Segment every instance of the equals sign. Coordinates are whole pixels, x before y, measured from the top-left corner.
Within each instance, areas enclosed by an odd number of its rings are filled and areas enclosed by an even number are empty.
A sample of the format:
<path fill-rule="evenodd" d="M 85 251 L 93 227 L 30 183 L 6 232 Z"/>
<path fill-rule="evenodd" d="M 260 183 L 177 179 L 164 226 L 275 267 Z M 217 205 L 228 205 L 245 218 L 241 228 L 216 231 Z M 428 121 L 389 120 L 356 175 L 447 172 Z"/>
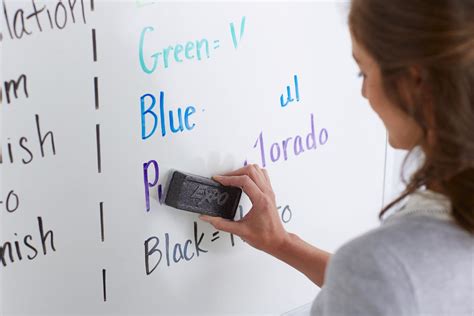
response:
<path fill-rule="evenodd" d="M 213 239 L 210 241 L 213 242 L 221 237 L 217 236 L 219 235 L 219 231 L 217 231 L 213 233 Z"/>
<path fill-rule="evenodd" d="M 218 40 L 214 40 L 214 49 L 216 49 L 220 47 L 220 41 Z"/>

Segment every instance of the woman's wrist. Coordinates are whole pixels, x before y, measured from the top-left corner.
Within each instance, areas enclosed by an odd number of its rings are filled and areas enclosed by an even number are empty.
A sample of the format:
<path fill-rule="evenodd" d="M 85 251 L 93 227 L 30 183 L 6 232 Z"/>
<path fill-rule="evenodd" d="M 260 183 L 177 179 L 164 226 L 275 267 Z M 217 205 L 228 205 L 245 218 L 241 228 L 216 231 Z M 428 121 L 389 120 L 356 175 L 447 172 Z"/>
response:
<path fill-rule="evenodd" d="M 297 234 L 285 232 L 286 235 L 270 249 L 266 252 L 278 259 L 290 265 L 304 274 L 319 287 L 322 287 L 324 280 L 325 270 L 331 254 L 313 246 L 304 241 Z"/>
<path fill-rule="evenodd" d="M 300 238 L 296 235 L 292 233 L 288 232 L 285 231 L 285 234 L 279 238 L 277 242 L 273 244 L 271 248 L 267 251 L 266 252 L 275 257 L 280 258 L 284 257 L 286 253 L 287 255 L 294 247 L 295 239 L 299 239 Z"/>

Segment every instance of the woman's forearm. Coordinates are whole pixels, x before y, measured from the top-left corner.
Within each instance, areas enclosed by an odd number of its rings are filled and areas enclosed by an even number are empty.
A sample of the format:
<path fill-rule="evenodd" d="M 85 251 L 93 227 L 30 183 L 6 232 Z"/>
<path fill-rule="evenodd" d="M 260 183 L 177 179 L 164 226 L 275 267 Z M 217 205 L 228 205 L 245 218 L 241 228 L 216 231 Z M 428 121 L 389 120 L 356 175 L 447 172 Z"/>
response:
<path fill-rule="evenodd" d="M 271 255 L 281 260 L 304 274 L 313 282 L 318 286 L 322 287 L 324 280 L 325 270 L 331 254 L 315 247 L 309 244 L 294 234 L 289 233 L 287 239 L 278 248 L 268 252 Z"/>

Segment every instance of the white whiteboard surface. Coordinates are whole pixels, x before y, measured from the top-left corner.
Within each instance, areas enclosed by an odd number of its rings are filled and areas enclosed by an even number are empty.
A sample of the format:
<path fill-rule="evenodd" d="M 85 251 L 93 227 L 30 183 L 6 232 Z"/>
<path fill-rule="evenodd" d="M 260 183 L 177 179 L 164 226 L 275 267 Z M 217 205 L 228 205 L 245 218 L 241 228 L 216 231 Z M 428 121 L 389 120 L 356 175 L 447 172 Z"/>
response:
<path fill-rule="evenodd" d="M 345 242 L 378 224 L 377 215 L 382 203 L 385 159 L 385 129 L 360 94 L 361 83 L 352 56 L 345 11 L 332 2 L 276 3 L 219 3 L 100 1 L 77 0 L 73 24 L 70 7 L 66 7 L 69 19 L 62 30 L 50 25 L 46 9 L 54 11 L 58 1 L 37 1 L 38 7 L 46 6 L 41 15 L 42 32 L 33 18 L 25 20 L 31 33 L 20 38 L 9 34 L 7 22 L 2 18 L 2 81 L 17 80 L 23 73 L 27 78 L 27 98 L 21 85 L 16 98 L 10 92 L 10 104 L 3 97 L 2 112 L 2 189 L 0 209 L 1 244 L 6 265 L 1 264 L 1 315 L 171 315 L 280 314 L 310 302 L 318 292 L 317 288 L 299 272 L 234 238 L 234 247 L 230 234 L 216 232 L 210 225 L 199 221 L 196 214 L 175 210 L 159 203 L 156 185 L 150 189 L 150 211 L 146 211 L 143 164 L 153 160 L 160 166 L 159 184 L 165 184 L 167 171 L 171 168 L 207 176 L 232 170 L 242 166 L 245 161 L 262 165 L 261 144 L 264 139 L 265 161 L 287 229 L 320 248 L 333 251 Z M 141 96 L 154 94 L 159 109 L 160 92 L 164 93 L 164 107 L 177 113 L 193 105 L 195 112 L 188 116 L 191 129 L 180 132 L 161 135 L 161 124 L 152 136 L 142 140 Z M 160 58 L 155 71 L 148 75 L 140 65 L 140 34 L 144 34 L 143 53 L 148 69 L 152 67 L 154 54 L 171 46 L 167 69 Z M 150 238 L 149 251 L 155 243 L 163 258 L 148 276 L 145 264 L 145 242 Z M 166 235 L 172 249 L 178 242 L 183 250 L 188 239 L 188 260 L 166 262 Z M 10 20 L 19 9 L 31 15 L 31 1 L 5 1 Z M 190 48 L 186 57 L 186 44 L 207 39 L 209 54 L 203 49 L 200 61 L 196 51 Z M 21 202 L 15 212 L 6 211 L 6 198 L 12 190 Z M 39 216 L 45 233 L 52 230 L 54 251 L 48 238 L 44 255 L 39 228 Z M 55 155 L 49 138 L 45 139 L 42 156 L 36 121 L 38 117 L 41 138 L 50 130 L 54 134 Z M 307 149 L 306 139 L 311 130 L 311 117 L 314 121 L 317 149 Z M 294 101 L 282 108 L 279 97 L 287 93 L 289 85 Z M 157 264 L 159 256 L 157 250 L 148 256 L 150 270 Z M 297 135 L 301 136 L 303 152 L 296 156 L 294 143 Z M 150 113 L 145 117 L 146 135 L 154 122 Z M 201 248 L 208 252 L 196 253 L 195 226 Z M 20 145 L 22 137 L 33 157 Z M 250 202 L 244 198 L 242 208 L 247 211 Z M 149 167 L 149 181 L 153 182 L 154 171 Z M 296 100 L 295 74 L 300 101 Z M 12 257 L 8 255 L 6 243 L 10 243 Z M 283 147 L 288 139 L 286 161 Z M 178 43 L 183 47 L 175 59 Z M 23 260 L 15 248 L 16 240 Z"/>

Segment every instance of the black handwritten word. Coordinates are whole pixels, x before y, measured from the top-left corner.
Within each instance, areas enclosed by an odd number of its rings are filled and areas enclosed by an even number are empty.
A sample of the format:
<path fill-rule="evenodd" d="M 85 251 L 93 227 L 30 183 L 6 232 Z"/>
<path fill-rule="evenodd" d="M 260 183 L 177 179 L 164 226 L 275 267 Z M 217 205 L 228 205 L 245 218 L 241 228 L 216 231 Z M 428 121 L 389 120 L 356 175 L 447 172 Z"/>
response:
<path fill-rule="evenodd" d="M 289 205 L 285 205 L 284 207 L 280 206 L 277 207 L 277 209 L 280 213 L 280 214 L 282 220 L 285 224 L 291 221 L 292 217 L 292 211 Z M 241 220 L 244 216 L 244 210 L 242 205 L 239 205 L 238 210 L 239 208 L 239 216 L 238 220 Z"/>
<path fill-rule="evenodd" d="M 289 205 L 287 205 L 283 207 L 283 210 L 281 206 L 277 206 L 279 207 L 277 208 L 280 212 L 281 209 L 281 218 L 283 222 L 285 224 L 291 221 L 292 217 L 292 213 L 291 209 Z"/>
<path fill-rule="evenodd" d="M 20 204 L 20 200 L 18 194 L 15 193 L 14 190 L 11 190 L 7 195 L 5 201 L 0 201 L 0 205 L 3 205 L 4 203 L 5 210 L 10 213 L 12 213 L 19 209 Z"/>
<path fill-rule="evenodd" d="M 212 237 L 211 242 L 214 242 L 220 238 L 219 233 L 221 232 L 217 231 L 213 233 L 213 239 Z"/>
<path fill-rule="evenodd" d="M 199 206 L 206 201 L 211 204 L 215 201 L 219 206 L 223 206 L 229 198 L 229 194 L 226 192 L 221 192 L 216 188 L 212 188 L 207 186 L 199 185 L 193 193 L 191 197 L 191 198 L 200 200 L 199 201 L 196 206 Z"/>
<path fill-rule="evenodd" d="M 26 257 L 28 260 L 32 260 L 36 258 L 38 254 L 38 250 L 39 246 L 35 245 L 33 241 L 33 236 L 28 234 L 24 236 L 22 240 L 8 241 L 3 243 L 0 249 L 0 259 L 4 267 L 6 267 L 9 258 L 9 263 L 13 264 L 17 258 L 19 262 L 24 259 L 25 251 L 29 251 Z M 48 250 L 47 244 L 48 238 L 50 242 L 50 246 L 53 251 L 56 251 L 54 244 L 54 236 L 52 230 L 45 232 L 43 226 L 43 222 L 41 217 L 37 217 L 38 222 L 39 236 L 41 243 L 43 254 L 47 256 Z M 18 237 L 18 233 L 14 233 L 14 237 Z"/>
<path fill-rule="evenodd" d="M 14 13 L 10 12 L 7 6 L 7 1 L 3 1 L 3 9 L 4 19 L 6 23 L 8 32 L 10 39 L 21 39 L 25 36 L 32 35 L 34 31 L 43 32 L 43 28 L 44 24 L 49 25 L 50 29 L 57 29 L 61 30 L 65 28 L 69 22 L 76 23 L 76 4 L 79 2 L 81 6 L 77 10 L 80 10 L 83 23 L 86 24 L 86 17 L 85 13 L 84 0 L 70 0 L 66 1 L 60 0 L 51 6 L 51 2 L 48 2 L 49 8 L 46 4 L 41 7 L 38 6 L 36 1 L 32 0 L 29 8 L 21 8 L 14 10 Z M 45 18 L 50 23 L 45 23 Z M 21 4 L 25 3 L 25 7 L 27 2 L 20 2 Z"/>
<path fill-rule="evenodd" d="M 34 158 L 33 149 L 32 145 L 28 143 L 27 137 L 23 137 L 19 138 L 18 142 L 18 146 L 14 146 L 14 143 L 10 142 L 10 138 L 6 137 L 7 141 L 6 143 L 9 160 L 11 164 L 15 163 L 15 157 L 21 153 L 21 162 L 26 165 L 32 162 Z M 45 134 L 42 133 L 40 125 L 40 117 L 36 113 L 35 118 L 36 129 L 38 137 L 38 146 L 40 151 L 43 158 L 46 156 L 45 151 L 45 143 L 49 138 L 51 146 L 53 156 L 56 155 L 56 151 L 53 132 L 49 131 Z"/>
<path fill-rule="evenodd" d="M 25 74 L 21 74 L 17 80 L 11 79 L 13 80 L 5 81 L 4 84 L 4 88 L 7 104 L 11 104 L 11 94 L 13 89 L 13 94 L 16 100 L 18 97 L 18 91 L 20 87 L 21 83 L 23 89 L 24 95 L 25 95 L 27 99 L 29 96 L 27 86 L 27 77 Z"/>
<path fill-rule="evenodd" d="M 204 249 L 200 246 L 204 237 L 204 233 L 199 234 L 197 222 L 194 222 L 194 240 L 189 239 L 182 243 L 174 243 L 170 241 L 170 234 L 165 233 L 164 249 L 157 249 L 160 245 L 160 239 L 155 236 L 150 237 L 144 242 L 145 254 L 145 267 L 146 275 L 151 275 L 160 263 L 163 257 L 163 252 L 164 252 L 168 268 L 173 263 L 171 262 L 178 263 L 182 260 L 189 261 L 198 257 L 202 253 L 206 253 L 209 251 Z M 150 270 L 150 259 L 153 255 L 154 261 L 154 265 Z"/>

